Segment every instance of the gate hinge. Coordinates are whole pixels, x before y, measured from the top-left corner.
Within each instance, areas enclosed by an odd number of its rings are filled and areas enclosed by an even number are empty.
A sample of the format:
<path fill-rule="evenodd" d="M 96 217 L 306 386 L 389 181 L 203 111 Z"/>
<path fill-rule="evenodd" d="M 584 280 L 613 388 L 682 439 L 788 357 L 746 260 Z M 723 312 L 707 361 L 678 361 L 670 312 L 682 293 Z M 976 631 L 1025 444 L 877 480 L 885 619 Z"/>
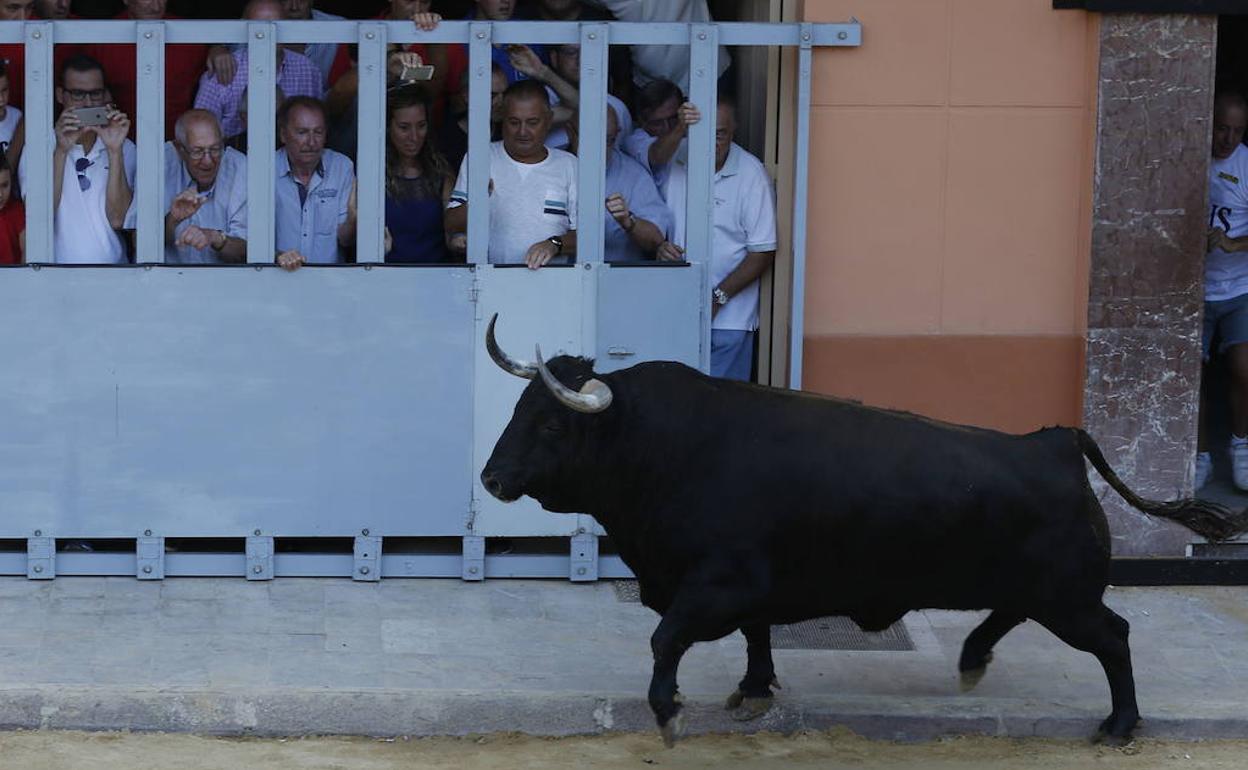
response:
<path fill-rule="evenodd" d="M 265 536 L 246 537 L 246 580 L 271 580 L 274 576 L 273 558 L 274 554 L 274 538 Z"/>
<path fill-rule="evenodd" d="M 382 538 L 371 536 L 355 536 L 354 541 L 354 559 L 352 576 L 353 580 L 360 581 L 375 582 L 381 579 L 380 568 L 381 562 Z"/>

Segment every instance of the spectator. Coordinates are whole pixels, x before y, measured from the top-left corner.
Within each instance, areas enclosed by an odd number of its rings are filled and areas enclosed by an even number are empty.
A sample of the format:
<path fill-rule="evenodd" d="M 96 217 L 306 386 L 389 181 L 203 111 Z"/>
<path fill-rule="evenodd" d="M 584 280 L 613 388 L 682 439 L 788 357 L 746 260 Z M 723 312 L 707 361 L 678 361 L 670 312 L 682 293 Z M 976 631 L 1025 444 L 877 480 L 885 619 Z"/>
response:
<path fill-rule="evenodd" d="M 248 52 L 245 48 L 232 53 L 236 66 L 235 76 L 228 84 L 222 85 L 213 72 L 206 72 L 200 80 L 199 90 L 194 102 L 195 108 L 208 110 L 218 117 L 226 140 L 230 140 L 242 132 L 244 127 L 241 115 L 243 98 L 248 82 Z M 321 75 L 311 61 L 285 44 L 277 46 L 277 85 L 287 97 L 304 96 L 318 98 L 321 94 Z M 244 10 L 243 19 L 257 21 L 279 21 L 283 16 L 281 0 L 250 0 Z"/>
<path fill-rule="evenodd" d="M 328 264 L 345 262 L 344 250 L 352 247 L 356 230 L 356 208 L 353 164 L 345 156 L 326 148 L 326 116 L 323 104 L 317 99 L 304 96 L 288 97 L 278 118 L 283 147 L 277 151 L 275 163 L 276 183 L 275 229 L 278 253 L 276 263 L 287 270 L 294 270 L 306 263 Z"/>
<path fill-rule="evenodd" d="M 684 95 L 672 81 L 654 81 L 640 90 L 638 97 L 638 127 L 623 140 L 623 149 L 650 171 L 660 189 L 664 187 L 673 159 L 684 161 L 687 152 L 685 144 L 688 128 L 700 119 L 700 112 L 693 104 L 684 100 Z"/>
<path fill-rule="evenodd" d="M 0 155 L 7 156 L 22 117 L 22 111 L 16 107 L 9 104 L 10 85 L 6 66 L 0 62 Z M 16 154 L 20 155 L 20 143 Z M 9 163 L 11 169 L 14 163 Z M 12 159 L 15 163 L 17 158 Z"/>
<path fill-rule="evenodd" d="M 165 137 L 172 136 L 174 123 L 181 114 L 191 107 L 197 80 L 206 67 L 207 46 L 200 44 L 176 44 L 165 46 Z M 85 44 L 80 51 L 99 61 L 110 76 L 110 86 L 117 109 L 132 117 L 137 114 L 137 85 L 136 46 L 131 44 Z M 166 0 L 125 0 L 126 9 L 115 18 L 145 21 L 179 18 L 166 14 Z"/>
<path fill-rule="evenodd" d="M 126 247 L 117 231 L 122 228 L 131 205 L 136 166 L 136 148 L 128 138 L 130 120 L 124 113 L 110 106 L 111 96 L 102 66 L 89 57 L 78 53 L 64 63 L 55 96 L 61 112 L 54 125 L 55 145 L 52 158 L 54 229 L 54 261 L 58 263 L 97 264 L 119 264 L 127 261 Z M 77 109 L 108 106 L 108 123 L 101 126 L 84 126 L 77 114 Z M 24 156 L 19 167 L 20 186 L 25 190 L 30 156 Z"/>
<path fill-rule="evenodd" d="M 24 60 L 25 48 L 23 42 L 0 44 L 0 62 L 6 66 L 9 80 L 9 103 L 24 109 Z M 0 21 L 24 21 L 30 18 L 34 0 L 0 0 Z"/>
<path fill-rule="evenodd" d="M 488 247 L 489 262 L 499 264 L 525 264 L 532 269 L 537 269 L 558 257 L 576 254 L 576 158 L 567 152 L 546 147 L 544 142 L 551 124 L 551 109 L 544 88 L 537 81 L 523 80 L 509 86 L 503 96 L 502 141 L 490 144 L 490 241 Z M 453 251 L 462 252 L 466 247 L 468 188 L 468 157 L 464 158 L 448 205 L 445 221 L 449 244 Z"/>
<path fill-rule="evenodd" d="M 430 97 L 432 111 L 431 120 L 433 125 L 441 125 L 446 109 L 445 103 L 447 92 L 451 87 L 447 44 L 436 44 L 414 43 L 405 46 L 403 50 L 417 55 L 422 63 L 433 66 L 431 77 L 426 84 L 426 90 Z M 418 29 L 429 31 L 435 29 L 442 19 L 441 15 L 432 11 L 433 0 L 390 0 L 386 9 L 378 18 L 395 21 L 412 20 Z"/>
<path fill-rule="evenodd" d="M 246 155 L 224 145 L 220 124 L 214 114 L 201 110 L 191 110 L 181 116 L 175 126 L 175 139 L 165 145 L 165 262 L 175 264 L 216 264 L 245 262 L 247 229 L 247 182 Z"/>
<path fill-rule="evenodd" d="M 706 0 L 586 0 L 594 5 L 604 7 L 620 21 L 646 23 L 676 22 L 681 23 L 705 23 L 713 21 Z M 667 80 L 674 82 L 683 93 L 689 91 L 689 47 L 677 45 L 635 45 L 631 47 L 633 80 L 636 86 L 643 88 L 652 81 Z M 719 46 L 718 75 L 722 75 L 729 66 L 731 59 L 725 47 Z"/>
<path fill-rule="evenodd" d="M 654 257 L 655 251 L 672 230 L 672 215 L 648 172 L 636 161 L 622 153 L 616 146 L 620 129 L 615 107 L 609 107 L 607 112 L 605 189 L 607 193 L 604 232 L 604 260 L 611 262 L 636 261 Z M 579 145 L 579 121 L 575 118 L 567 126 L 574 153 Z"/>
<path fill-rule="evenodd" d="M 289 45 L 290 50 L 300 53 L 309 59 L 321 75 L 318 92 L 309 95 L 319 98 L 326 94 L 338 76 L 349 67 L 345 49 L 339 43 L 299 43 Z M 314 0 L 284 0 L 284 19 L 295 20 L 341 21 L 344 17 L 314 9 Z"/>
<path fill-rule="evenodd" d="M 437 144 L 439 149 L 452 169 L 458 169 L 467 151 L 468 145 L 468 103 L 470 82 L 469 73 L 465 71 L 460 78 L 460 90 L 451 103 L 458 105 L 455 113 L 442 126 L 439 132 Z M 494 64 L 491 73 L 490 132 L 491 141 L 497 141 L 501 136 L 500 129 L 502 118 L 502 97 L 508 85 L 501 68 Z"/>
<path fill-rule="evenodd" d="M 248 92 L 246 87 L 239 98 L 238 113 L 241 125 L 241 131 L 236 136 L 225 139 L 225 144 L 246 155 L 248 146 Z M 286 98 L 285 94 L 280 86 L 275 86 L 275 114 L 280 112 Z M 274 136 L 274 148 L 280 146 L 280 128 L 276 128 Z"/>
<path fill-rule="evenodd" d="M 559 21 L 601 22 L 614 20 L 614 16 L 603 8 L 587 5 L 579 0 L 537 0 L 535 17 L 541 20 Z M 633 95 L 632 86 L 632 71 L 630 47 L 622 45 L 609 46 L 608 57 L 608 91 L 621 99 L 623 103 L 631 103 Z M 575 83 L 579 80 L 579 75 L 571 77 L 559 70 L 554 60 L 554 50 L 550 52 L 551 64 L 568 82 Z"/>
<path fill-rule="evenodd" d="M 751 376 L 754 338 L 758 324 L 759 278 L 774 261 L 776 244 L 775 205 L 771 182 L 761 162 L 734 142 L 736 101 L 729 93 L 720 93 L 716 123 L 713 230 L 711 248 L 712 326 L 711 375 L 737 380 L 749 380 Z M 665 195 L 675 216 L 674 238 L 659 247 L 658 258 L 668 260 L 682 260 L 685 234 L 684 207 L 687 179 L 683 165 L 674 164 Z"/>
<path fill-rule="evenodd" d="M 515 0 L 473 0 L 473 5 L 466 18 L 470 20 L 478 19 L 499 22 L 511 20 L 516 9 Z M 452 45 L 447 48 L 447 84 L 456 83 L 461 73 L 467 71 L 468 61 L 468 47 L 464 45 Z M 509 48 L 497 44 L 491 47 L 492 62 L 501 68 L 508 84 L 514 83 L 525 76 L 510 63 Z M 532 49 L 542 61 L 546 62 L 546 51 L 543 45 L 532 45 Z"/>
<path fill-rule="evenodd" d="M 1212 138 L 1212 159 L 1209 169 L 1209 224 L 1205 265 L 1205 303 L 1202 340 L 1204 359 L 1209 360 L 1215 336 L 1219 340 L 1218 353 L 1228 357 L 1231 431 L 1230 449 L 1233 483 L 1238 489 L 1248 491 L 1248 259 L 1244 258 L 1248 250 L 1248 149 L 1243 143 L 1248 124 L 1248 101 L 1238 92 L 1223 92 L 1215 98 Z M 1212 458 L 1202 429 L 1196 468 L 1196 488 L 1203 486 L 1212 474 Z"/>
<path fill-rule="evenodd" d="M 23 204 L 16 195 L 12 169 L 4 158 L 0 155 L 0 264 L 20 264 L 24 262 L 25 250 L 25 212 Z"/>
<path fill-rule="evenodd" d="M 64 20 L 69 18 L 71 8 L 71 4 L 70 0 L 35 0 L 34 5 L 34 12 L 39 18 L 47 20 Z"/>
<path fill-rule="evenodd" d="M 387 101 L 386 188 L 385 212 L 386 262 L 447 262 L 448 258 L 444 234 L 442 213 L 452 187 L 451 169 L 430 140 L 430 103 L 425 91 L 420 86 L 405 86 L 391 91 Z"/>
<path fill-rule="evenodd" d="M 568 82 L 575 88 L 579 88 L 580 66 L 580 45 L 566 44 L 550 48 L 551 68 L 557 76 Z M 608 91 L 606 95 L 607 104 L 614 109 L 620 124 L 620 136 L 628 136 L 633 131 L 633 122 L 626 104 Z M 561 126 L 554 129 L 548 137 L 547 142 L 548 146 L 566 149 L 569 141 L 566 131 Z M 562 94 L 554 89 L 548 89 L 553 103 L 562 101 Z M 579 105 L 579 98 L 566 105 L 571 113 L 575 113 Z"/>

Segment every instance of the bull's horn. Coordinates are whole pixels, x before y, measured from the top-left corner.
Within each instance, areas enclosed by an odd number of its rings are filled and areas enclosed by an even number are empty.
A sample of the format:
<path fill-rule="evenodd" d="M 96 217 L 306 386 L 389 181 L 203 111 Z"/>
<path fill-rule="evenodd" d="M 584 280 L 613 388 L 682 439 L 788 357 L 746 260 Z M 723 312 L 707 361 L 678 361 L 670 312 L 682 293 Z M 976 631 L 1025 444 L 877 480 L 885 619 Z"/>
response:
<path fill-rule="evenodd" d="M 575 392 L 558 381 L 545 365 L 539 345 L 536 347 L 537 367 L 546 386 L 561 403 L 578 412 L 591 414 L 601 412 L 610 406 L 613 396 L 609 386 L 595 378 L 591 378 L 584 384 L 579 392 Z"/>
<path fill-rule="evenodd" d="M 486 339 L 487 350 L 492 360 L 502 369 L 513 375 L 527 379 L 533 379 L 537 373 L 537 366 L 531 363 L 515 361 L 501 351 L 496 341 L 494 331 L 498 314 L 494 313 L 488 325 Z"/>

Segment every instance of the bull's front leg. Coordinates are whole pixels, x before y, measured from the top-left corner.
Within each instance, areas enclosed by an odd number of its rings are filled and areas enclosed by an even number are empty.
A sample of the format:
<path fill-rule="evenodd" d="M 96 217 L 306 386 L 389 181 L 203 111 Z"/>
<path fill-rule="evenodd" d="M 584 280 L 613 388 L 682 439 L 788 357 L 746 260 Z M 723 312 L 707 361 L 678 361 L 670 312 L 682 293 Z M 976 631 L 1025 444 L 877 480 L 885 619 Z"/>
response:
<path fill-rule="evenodd" d="M 729 696 L 725 703 L 725 708 L 733 712 L 733 718 L 743 722 L 764 715 L 772 704 L 773 696 L 772 687 L 780 688 L 775 674 L 770 635 L 770 625 L 766 623 L 756 623 L 743 626 L 741 630 L 747 641 L 747 670 L 736 691 Z"/>
<path fill-rule="evenodd" d="M 722 638 L 740 627 L 742 599 L 748 592 L 720 583 L 713 590 L 704 584 L 683 589 L 668 608 L 651 638 L 654 665 L 648 699 L 666 746 L 671 747 L 680 734 L 683 723 L 677 679 L 678 666 L 686 651 L 696 642 Z"/>

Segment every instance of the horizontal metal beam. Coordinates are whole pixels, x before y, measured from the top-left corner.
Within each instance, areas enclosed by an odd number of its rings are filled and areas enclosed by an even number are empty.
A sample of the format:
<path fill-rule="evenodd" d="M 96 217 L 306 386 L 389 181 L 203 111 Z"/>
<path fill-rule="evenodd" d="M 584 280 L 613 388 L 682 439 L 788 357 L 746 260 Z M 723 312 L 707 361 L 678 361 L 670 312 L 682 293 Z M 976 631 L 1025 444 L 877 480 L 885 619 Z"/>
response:
<path fill-rule="evenodd" d="M 56 43 L 135 43 L 139 22 L 125 20 L 69 20 L 53 22 Z M 248 22 L 240 20 L 166 20 L 166 43 L 246 43 Z M 514 22 L 493 22 L 493 43 L 577 44 L 580 39 L 578 22 Z M 717 22 L 720 43 L 726 45 L 760 45 L 795 46 L 802 43 L 802 25 L 743 22 Z M 359 36 L 358 21 L 284 21 L 275 23 L 278 43 L 356 43 Z M 661 45 L 689 45 L 689 28 L 687 24 L 610 22 L 610 42 L 614 45 L 654 44 Z M 420 31 L 411 22 L 367 21 L 371 24 L 386 24 L 389 43 L 466 43 L 470 40 L 469 21 L 447 21 L 431 32 Z M 845 23 L 811 24 L 813 46 L 857 46 L 861 44 L 861 25 L 855 21 Z M 18 43 L 23 41 L 22 24 L 2 24 L 0 28 L 0 43 Z"/>

